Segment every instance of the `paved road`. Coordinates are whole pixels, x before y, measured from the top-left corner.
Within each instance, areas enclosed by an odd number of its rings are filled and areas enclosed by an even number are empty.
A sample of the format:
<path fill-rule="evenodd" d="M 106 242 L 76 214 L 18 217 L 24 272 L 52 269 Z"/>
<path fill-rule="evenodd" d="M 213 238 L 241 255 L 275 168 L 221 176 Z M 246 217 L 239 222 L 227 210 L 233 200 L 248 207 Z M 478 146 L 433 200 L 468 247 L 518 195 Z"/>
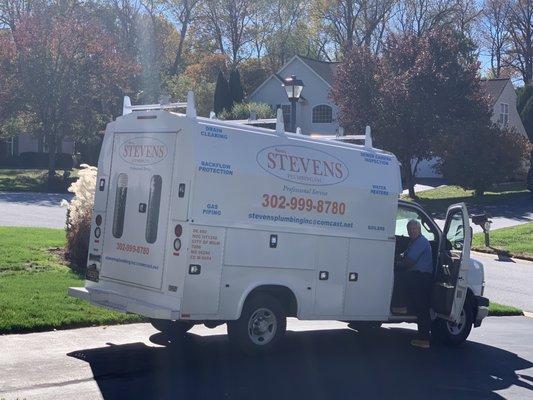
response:
<path fill-rule="evenodd" d="M 38 193 L 26 192 L 28 193 L 0 192 L 0 226 L 17 226 L 38 227 L 61 228 L 65 228 L 66 212 L 66 208 L 59 207 L 62 199 L 70 200 L 73 194 Z"/>
<path fill-rule="evenodd" d="M 476 259 L 484 264 L 486 286 L 485 291 L 485 295 L 492 301 L 503 304 L 515 306 L 529 312 L 533 313 L 533 262 L 522 260 L 505 258 L 500 260 L 497 255 L 486 254 L 474 252 L 471 257 Z"/>
<path fill-rule="evenodd" d="M 428 351 L 411 348 L 407 343 L 415 335 L 411 325 L 388 325 L 373 336 L 366 337 L 345 328 L 345 324 L 333 322 L 304 322 L 290 320 L 288 335 L 280 352 L 262 359 L 245 357 L 230 351 L 224 326 L 213 330 L 196 326 L 184 345 L 173 344 L 147 324 L 83 329 L 23 335 L 0 336 L 0 398 L 51 399 L 251 399 L 429 399 L 531 399 L 533 395 L 533 319 L 524 317 L 488 318 L 482 327 L 474 330 L 468 342 L 460 348 L 452 349 L 437 345 Z"/>

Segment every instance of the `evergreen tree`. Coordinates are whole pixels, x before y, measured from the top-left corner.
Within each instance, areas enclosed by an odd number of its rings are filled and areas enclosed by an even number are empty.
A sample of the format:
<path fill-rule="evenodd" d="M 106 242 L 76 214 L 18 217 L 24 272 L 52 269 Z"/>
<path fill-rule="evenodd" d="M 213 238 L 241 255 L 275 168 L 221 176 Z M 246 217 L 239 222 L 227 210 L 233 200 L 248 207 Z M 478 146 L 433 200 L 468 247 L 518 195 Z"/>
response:
<path fill-rule="evenodd" d="M 238 103 L 242 103 L 244 99 L 244 93 L 242 85 L 239 71 L 236 69 L 230 73 L 229 82 L 229 88 L 231 95 L 232 101 L 237 104 Z"/>
<path fill-rule="evenodd" d="M 233 103 L 228 83 L 222 72 L 223 71 L 219 71 L 216 84 L 214 96 L 214 105 L 213 109 L 216 115 L 220 113 L 225 110 L 229 112 L 231 111 Z"/>

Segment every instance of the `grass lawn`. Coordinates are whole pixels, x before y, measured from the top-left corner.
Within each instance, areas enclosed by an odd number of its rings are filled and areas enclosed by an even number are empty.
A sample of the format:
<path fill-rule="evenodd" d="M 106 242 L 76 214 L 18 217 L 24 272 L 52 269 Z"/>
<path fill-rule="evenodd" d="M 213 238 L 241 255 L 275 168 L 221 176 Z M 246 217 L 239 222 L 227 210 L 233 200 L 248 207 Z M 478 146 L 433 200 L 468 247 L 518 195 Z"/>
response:
<path fill-rule="evenodd" d="M 47 170 L 41 169 L 6 169 L 0 168 L 0 191 L 21 192 L 66 192 L 66 190 L 70 184 L 77 175 L 78 170 L 74 169 L 70 172 L 70 176 L 65 182 L 60 182 L 51 189 L 47 186 Z M 64 170 L 57 170 L 56 175 L 63 177 Z"/>
<path fill-rule="evenodd" d="M 84 279 L 69 269 L 52 250 L 61 248 L 65 245 L 64 231 L 59 229 L 4 227 L 0 227 L 0 334 L 38 331 L 95 325 L 139 322 L 144 319 L 137 315 L 120 313 L 93 306 L 86 302 L 67 296 L 68 286 L 84 286 Z M 522 315 L 522 310 L 511 307 L 490 303 L 490 315 Z"/>
<path fill-rule="evenodd" d="M 503 305 L 496 303 L 492 303 L 492 301 L 489 305 L 489 316 L 514 316 L 523 315 L 523 311 L 517 308 L 510 306 Z"/>
<path fill-rule="evenodd" d="M 474 190 L 465 190 L 457 186 L 448 185 L 433 189 L 417 193 L 418 198 L 416 201 L 435 217 L 440 218 L 444 218 L 447 208 L 452 204 L 460 202 L 465 202 L 468 208 L 472 208 L 489 205 L 505 204 L 512 200 L 519 199 L 531 196 L 531 192 L 527 190 L 523 182 L 501 185 L 496 189 L 488 190 L 482 197 L 474 197 Z M 402 195 L 402 199 L 409 199 L 407 195 Z"/>
<path fill-rule="evenodd" d="M 0 334 L 22 332 L 37 331 L 104 324 L 134 322 L 141 321 L 141 317 L 131 314 L 126 314 L 110 311 L 91 305 L 87 302 L 72 298 L 67 295 L 68 286 L 84 286 L 84 279 L 70 270 L 50 249 L 61 248 L 65 245 L 65 235 L 63 230 L 57 229 L 0 227 Z"/>
<path fill-rule="evenodd" d="M 498 229 L 490 232 L 490 248 L 486 247 L 484 241 L 484 233 L 476 233 L 473 238 L 472 248 L 478 251 L 494 253 L 503 252 L 506 256 L 522 258 L 533 260 L 533 222 L 529 223 L 507 228 Z"/>

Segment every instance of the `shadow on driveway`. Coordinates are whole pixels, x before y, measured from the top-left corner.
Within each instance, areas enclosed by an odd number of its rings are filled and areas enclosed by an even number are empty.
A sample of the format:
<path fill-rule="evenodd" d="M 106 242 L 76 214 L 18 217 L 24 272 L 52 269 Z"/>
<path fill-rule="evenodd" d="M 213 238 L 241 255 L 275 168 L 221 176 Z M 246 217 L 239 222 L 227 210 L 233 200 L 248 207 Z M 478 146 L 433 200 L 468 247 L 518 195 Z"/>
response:
<path fill-rule="evenodd" d="M 109 347 L 76 351 L 68 355 L 89 363 L 104 399 L 317 399 L 499 399 L 504 398 L 493 392 L 514 386 L 533 391 L 533 385 L 520 380 L 517 371 L 533 367 L 532 363 L 510 352 L 483 344 L 468 342 L 459 348 L 449 348 L 436 345 L 428 351 L 412 348 L 407 344 L 413 336 L 413 331 L 400 328 L 389 328 L 367 337 L 347 329 L 321 331 L 289 332 L 278 353 L 259 358 L 248 357 L 231 350 L 226 335 L 206 336 L 188 335 L 183 343 L 174 343 L 162 334 L 155 334 L 149 339 L 154 343 L 165 347 L 149 347 L 142 343 L 115 345 L 108 343 Z M 532 378 L 522 376 L 526 381 Z"/>

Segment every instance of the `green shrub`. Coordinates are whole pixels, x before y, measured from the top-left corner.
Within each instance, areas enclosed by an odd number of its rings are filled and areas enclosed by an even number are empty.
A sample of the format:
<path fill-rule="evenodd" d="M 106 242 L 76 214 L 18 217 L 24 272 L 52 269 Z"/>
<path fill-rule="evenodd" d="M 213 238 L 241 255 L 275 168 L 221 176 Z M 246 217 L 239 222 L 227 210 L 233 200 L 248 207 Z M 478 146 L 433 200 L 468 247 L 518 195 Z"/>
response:
<path fill-rule="evenodd" d="M 257 118 L 261 119 L 268 118 L 275 118 L 275 113 L 269 105 L 264 103 L 256 103 L 253 102 L 249 103 L 238 103 L 234 105 L 230 112 L 224 110 L 218 117 L 223 120 L 240 120 L 247 119 L 252 115 L 250 114 L 255 114 Z"/>

